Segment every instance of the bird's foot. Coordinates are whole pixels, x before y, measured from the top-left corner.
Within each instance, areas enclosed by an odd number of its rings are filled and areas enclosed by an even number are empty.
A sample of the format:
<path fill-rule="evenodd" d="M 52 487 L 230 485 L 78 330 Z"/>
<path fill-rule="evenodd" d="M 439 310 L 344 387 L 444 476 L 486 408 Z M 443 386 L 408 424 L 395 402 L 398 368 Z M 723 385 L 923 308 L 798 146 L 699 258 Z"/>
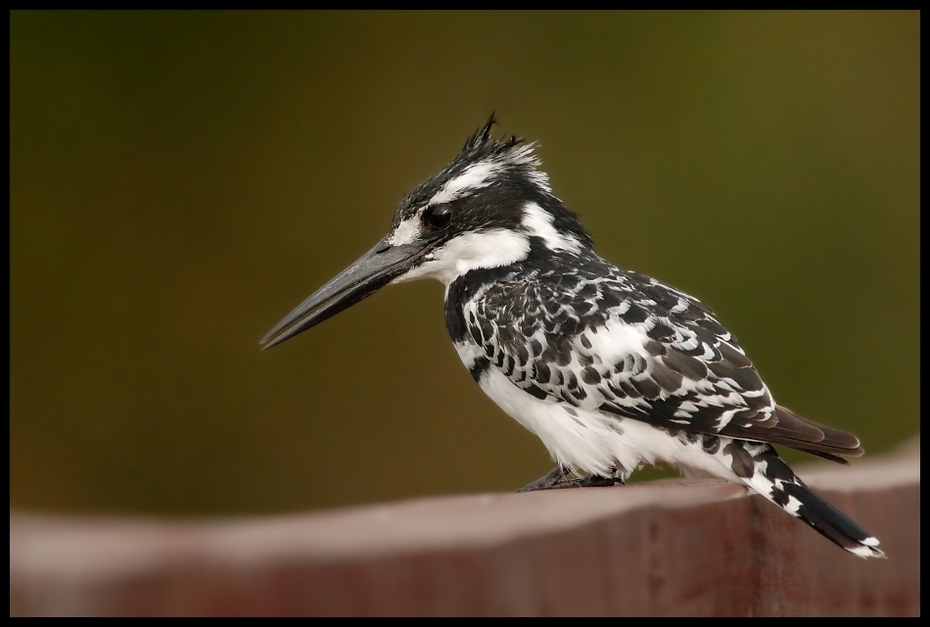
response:
<path fill-rule="evenodd" d="M 555 485 L 563 481 L 565 476 L 565 472 L 560 466 L 556 466 L 554 469 L 542 477 L 530 483 L 518 490 L 518 493 L 522 493 L 549 489 L 553 489 Z"/>
<path fill-rule="evenodd" d="M 571 488 L 596 487 L 611 487 L 617 484 L 625 484 L 621 478 L 613 477 L 606 477 L 590 474 L 576 479 L 563 481 L 553 486 L 552 489 Z"/>
<path fill-rule="evenodd" d="M 625 484 L 624 476 L 611 476 L 607 477 L 591 474 L 574 479 L 564 479 L 567 473 L 558 465 L 557 467 L 542 477 L 518 490 L 519 493 L 553 489 L 579 488 L 586 487 L 611 487 L 618 484 Z"/>

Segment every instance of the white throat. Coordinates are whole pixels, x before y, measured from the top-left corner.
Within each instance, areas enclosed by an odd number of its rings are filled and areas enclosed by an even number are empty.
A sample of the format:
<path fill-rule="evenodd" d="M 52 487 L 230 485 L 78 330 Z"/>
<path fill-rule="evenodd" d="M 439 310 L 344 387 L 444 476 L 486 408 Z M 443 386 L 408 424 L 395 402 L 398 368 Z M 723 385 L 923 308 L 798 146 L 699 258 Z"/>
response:
<path fill-rule="evenodd" d="M 425 261 L 391 282 L 399 283 L 422 278 L 436 278 L 448 287 L 454 280 L 472 270 L 506 266 L 526 259 L 529 252 L 529 241 L 525 234 L 502 228 L 479 232 L 470 232 L 459 235 L 451 239 L 442 246 L 427 255 Z"/>

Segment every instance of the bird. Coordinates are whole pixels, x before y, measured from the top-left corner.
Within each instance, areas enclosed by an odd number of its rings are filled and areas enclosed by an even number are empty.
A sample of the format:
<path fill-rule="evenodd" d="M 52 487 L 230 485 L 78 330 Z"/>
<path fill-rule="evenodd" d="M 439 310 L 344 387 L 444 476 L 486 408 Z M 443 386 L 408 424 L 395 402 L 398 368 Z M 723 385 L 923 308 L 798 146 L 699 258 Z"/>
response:
<path fill-rule="evenodd" d="M 500 408 L 540 439 L 557 465 L 551 472 L 522 488 L 520 492 L 577 487 L 604 487 L 625 483 L 631 473 L 645 466 L 670 466 L 687 476 L 713 477 L 743 485 L 805 523 L 848 552 L 864 558 L 884 556 L 877 539 L 803 483 L 772 446 L 778 444 L 843 464 L 864 452 L 855 435 L 811 421 L 778 404 L 736 338 L 719 322 L 710 308 L 693 296 L 643 274 L 619 268 L 595 252 L 592 238 L 575 213 L 554 195 L 537 153 L 537 144 L 512 135 L 496 139 L 491 136 L 497 121 L 493 113 L 449 164 L 401 199 L 386 235 L 372 248 L 301 303 L 262 339 L 263 351 L 293 337 L 370 296 L 384 286 L 424 278 L 437 279 L 445 285 L 444 318 L 456 352 L 478 385 Z"/>

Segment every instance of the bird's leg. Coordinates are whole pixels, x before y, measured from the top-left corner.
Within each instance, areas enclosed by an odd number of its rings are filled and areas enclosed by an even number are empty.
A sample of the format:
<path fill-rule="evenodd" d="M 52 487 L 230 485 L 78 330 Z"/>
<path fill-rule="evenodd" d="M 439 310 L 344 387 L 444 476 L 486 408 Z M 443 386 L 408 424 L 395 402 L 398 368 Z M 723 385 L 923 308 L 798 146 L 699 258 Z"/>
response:
<path fill-rule="evenodd" d="M 518 490 L 518 493 L 531 492 L 541 490 L 552 489 L 563 480 L 566 474 L 561 465 L 557 465 L 554 469 L 542 477 L 530 483 Z"/>
<path fill-rule="evenodd" d="M 592 474 L 588 474 L 571 480 L 564 480 L 551 487 L 553 489 L 583 487 L 611 487 L 617 484 L 624 485 L 629 473 L 622 469 L 615 467 L 610 467 L 608 474 L 604 476 Z"/>
<path fill-rule="evenodd" d="M 561 482 L 552 487 L 552 489 L 584 487 L 611 487 L 617 484 L 624 484 L 622 478 L 611 476 L 606 477 L 592 474 L 589 474 L 576 479 Z"/>
<path fill-rule="evenodd" d="M 518 493 L 529 492 L 541 490 L 589 487 L 610 487 L 618 484 L 625 485 L 625 472 L 618 473 L 615 468 L 609 477 L 590 474 L 575 479 L 565 480 L 566 471 L 561 466 L 557 467 L 544 476 L 518 490 Z"/>

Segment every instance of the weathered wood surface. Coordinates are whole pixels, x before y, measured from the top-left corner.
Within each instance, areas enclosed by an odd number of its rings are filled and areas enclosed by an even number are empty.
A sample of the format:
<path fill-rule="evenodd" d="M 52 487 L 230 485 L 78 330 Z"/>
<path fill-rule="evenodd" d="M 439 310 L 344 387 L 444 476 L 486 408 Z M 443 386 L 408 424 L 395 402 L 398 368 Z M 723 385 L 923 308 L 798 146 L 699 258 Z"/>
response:
<path fill-rule="evenodd" d="M 10 615 L 842 615 L 919 615 L 920 494 L 919 442 L 892 454 L 855 461 L 848 467 L 812 465 L 800 475 L 879 538 L 888 560 L 864 560 L 847 554 L 798 521 L 740 487 L 713 481 L 677 480 L 609 488 L 434 498 L 302 515 L 196 522 L 52 517 L 10 512 Z"/>

